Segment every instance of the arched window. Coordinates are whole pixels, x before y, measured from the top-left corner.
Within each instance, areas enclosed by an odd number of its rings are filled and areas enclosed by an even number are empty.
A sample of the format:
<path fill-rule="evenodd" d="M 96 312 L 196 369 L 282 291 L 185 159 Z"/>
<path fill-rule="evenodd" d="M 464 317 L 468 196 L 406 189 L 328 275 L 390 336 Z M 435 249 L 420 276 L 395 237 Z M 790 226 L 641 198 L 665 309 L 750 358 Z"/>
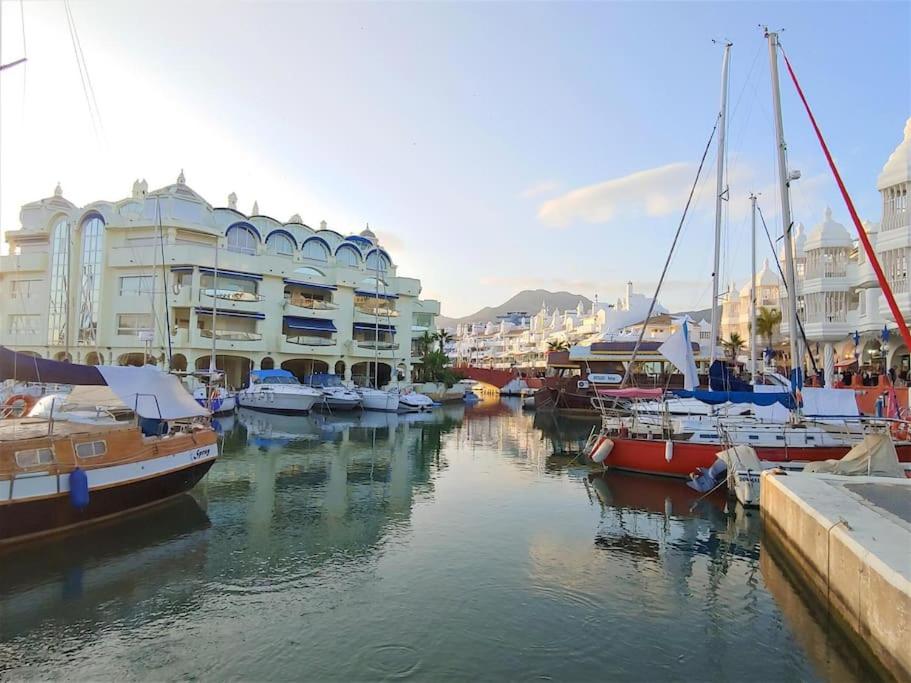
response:
<path fill-rule="evenodd" d="M 373 272 L 386 272 L 390 265 L 389 259 L 381 252 L 374 250 L 367 255 L 366 262 L 367 270 Z"/>
<path fill-rule="evenodd" d="M 351 267 L 358 267 L 361 259 L 358 250 L 352 246 L 343 244 L 338 249 L 336 252 L 336 259 L 338 263 Z"/>
<path fill-rule="evenodd" d="M 226 234 L 227 238 L 227 250 L 234 252 L 248 254 L 256 254 L 259 241 L 259 236 L 253 228 L 243 225 L 236 225 L 229 228 Z"/>
<path fill-rule="evenodd" d="M 293 255 L 296 246 L 294 242 L 286 233 L 277 231 L 272 233 L 267 237 L 266 244 L 270 251 L 275 254 L 289 256 Z"/>
<path fill-rule="evenodd" d="M 67 286 L 69 280 L 68 275 L 70 234 L 69 222 L 65 219 L 60 219 L 55 225 L 52 232 L 52 247 L 50 278 L 50 301 L 48 325 L 48 344 L 53 345 L 66 345 L 67 327 L 68 291 Z"/>
<path fill-rule="evenodd" d="M 311 238 L 304 242 L 302 249 L 302 257 L 310 259 L 324 262 L 328 261 L 330 250 L 321 239 Z"/>
<path fill-rule="evenodd" d="M 82 231 L 81 277 L 79 318 L 79 342 L 90 345 L 96 344 L 101 301 L 101 285 L 103 277 L 104 239 L 104 222 L 98 215 L 83 222 Z"/>

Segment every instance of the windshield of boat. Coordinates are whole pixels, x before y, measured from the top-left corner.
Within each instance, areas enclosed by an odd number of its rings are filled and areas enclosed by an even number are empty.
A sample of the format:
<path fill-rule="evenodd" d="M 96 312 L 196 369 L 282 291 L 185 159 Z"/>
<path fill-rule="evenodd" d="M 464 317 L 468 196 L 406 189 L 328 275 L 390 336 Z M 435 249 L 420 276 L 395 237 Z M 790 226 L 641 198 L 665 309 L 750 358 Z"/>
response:
<path fill-rule="evenodd" d="M 296 378 L 290 377 L 268 377 L 262 379 L 261 382 L 263 384 L 289 384 L 296 385 L 300 383 Z"/>

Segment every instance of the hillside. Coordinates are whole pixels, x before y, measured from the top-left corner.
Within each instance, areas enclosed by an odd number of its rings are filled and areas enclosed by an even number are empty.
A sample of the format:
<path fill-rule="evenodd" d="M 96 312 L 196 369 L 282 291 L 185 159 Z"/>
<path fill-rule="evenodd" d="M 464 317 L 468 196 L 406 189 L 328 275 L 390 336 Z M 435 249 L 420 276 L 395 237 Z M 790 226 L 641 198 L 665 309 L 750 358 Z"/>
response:
<path fill-rule="evenodd" d="M 470 315 L 459 318 L 449 318 L 442 316 L 437 317 L 437 328 L 454 328 L 458 323 L 473 322 L 480 322 L 484 323 L 496 320 L 497 316 L 516 311 L 524 311 L 532 316 L 540 310 L 543 301 L 549 310 L 556 308 L 561 310 L 575 308 L 581 299 L 585 307 L 591 307 L 591 301 L 586 297 L 565 291 L 553 292 L 542 289 L 521 291 L 499 306 L 485 307 Z"/>

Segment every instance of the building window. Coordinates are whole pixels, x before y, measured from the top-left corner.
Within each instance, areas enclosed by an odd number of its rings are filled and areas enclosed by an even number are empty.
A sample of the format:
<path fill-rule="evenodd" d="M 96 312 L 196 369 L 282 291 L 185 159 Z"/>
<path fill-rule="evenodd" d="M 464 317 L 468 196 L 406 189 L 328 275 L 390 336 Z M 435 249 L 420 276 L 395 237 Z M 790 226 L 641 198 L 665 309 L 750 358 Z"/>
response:
<path fill-rule="evenodd" d="M 88 458 L 97 457 L 106 454 L 106 442 L 102 440 L 76 444 L 75 447 L 76 455 L 80 458 Z"/>
<path fill-rule="evenodd" d="M 388 269 L 390 265 L 388 258 L 379 251 L 373 251 L 366 257 L 366 266 L 369 271 L 385 273 Z"/>
<path fill-rule="evenodd" d="M 11 282 L 10 296 L 13 300 L 30 298 L 35 293 L 36 293 L 42 281 L 40 280 L 15 280 Z"/>
<path fill-rule="evenodd" d="M 342 245 L 336 252 L 336 260 L 340 264 L 355 268 L 359 266 L 361 260 L 360 255 L 357 249 L 348 245 Z"/>
<path fill-rule="evenodd" d="M 267 237 L 266 244 L 270 251 L 275 254 L 289 256 L 293 255 L 296 247 L 295 243 L 287 234 L 280 232 L 274 232 Z"/>
<path fill-rule="evenodd" d="M 155 276 L 149 275 L 144 275 L 140 276 L 124 276 L 120 277 L 120 288 L 119 290 L 120 296 L 136 296 L 149 295 L 154 293 L 155 285 Z"/>
<path fill-rule="evenodd" d="M 94 345 L 97 339 L 97 331 L 101 300 L 101 291 L 104 236 L 104 224 L 101 218 L 96 216 L 86 221 L 82 228 L 82 250 L 80 292 L 79 343 Z"/>
<path fill-rule="evenodd" d="M 10 335 L 34 335 L 38 333 L 40 318 L 40 314 L 15 314 L 9 316 L 9 326 L 8 330 Z"/>
<path fill-rule="evenodd" d="M 37 448 L 15 452 L 15 459 L 18 467 L 24 468 L 50 465 L 54 463 L 54 451 L 50 448 Z"/>
<path fill-rule="evenodd" d="M 302 248 L 302 257 L 310 259 L 324 262 L 328 261 L 330 251 L 323 241 L 315 238 L 311 238 L 306 241 Z"/>
<path fill-rule="evenodd" d="M 259 238 L 256 232 L 250 227 L 242 225 L 236 225 L 229 228 L 227 232 L 227 247 L 228 251 L 253 255 L 257 253 Z"/>
<path fill-rule="evenodd" d="M 63 218 L 54 226 L 51 239 L 50 302 L 49 310 L 48 343 L 52 345 L 65 345 L 67 341 L 68 300 L 70 228 L 68 221 Z"/>
<path fill-rule="evenodd" d="M 151 314 L 146 313 L 138 314 L 133 313 L 131 314 L 119 314 L 117 317 L 117 335 L 136 336 L 142 332 L 151 332 L 153 328 Z"/>

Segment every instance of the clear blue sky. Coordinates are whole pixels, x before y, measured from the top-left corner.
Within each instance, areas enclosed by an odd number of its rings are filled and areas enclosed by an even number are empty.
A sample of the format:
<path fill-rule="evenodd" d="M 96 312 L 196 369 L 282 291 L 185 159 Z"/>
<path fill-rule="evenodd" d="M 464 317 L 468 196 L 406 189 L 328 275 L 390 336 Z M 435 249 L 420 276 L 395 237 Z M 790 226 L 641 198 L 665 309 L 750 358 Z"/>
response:
<path fill-rule="evenodd" d="M 742 284 L 747 275 L 747 194 L 757 189 L 768 216 L 777 217 L 767 51 L 758 23 L 785 28 L 782 38 L 864 219 L 880 220 L 876 175 L 899 140 L 911 105 L 911 3 L 331 3 L 71 3 L 102 118 L 103 136 L 93 135 L 61 2 L 25 2 L 28 67 L 1 74 L 0 217 L 5 230 L 16 226 L 20 204 L 50 194 L 57 180 L 75 203 L 126 196 L 135 177 L 146 177 L 153 188 L 168 184 L 183 167 L 189 184 L 217 206 L 233 190 L 247 212 L 256 198 L 263 212 L 282 220 L 297 212 L 312 226 L 324 219 L 337 230 L 358 230 L 368 221 L 386 243 L 403 274 L 422 278 L 426 295 L 441 298 L 446 315 L 463 315 L 527 287 L 561 288 L 612 301 L 628 278 L 645 290 L 654 285 L 682 208 L 686 189 L 717 112 L 721 51 L 712 38 L 733 40 L 729 150 L 731 197 L 726 233 L 724 274 Z M 827 203 L 841 222 L 849 221 L 790 83 L 782 72 L 786 132 L 792 164 L 805 174 L 794 195 L 795 218 L 810 225 L 818 222 Z M 698 308 L 709 304 L 713 189 L 702 187 L 663 301 L 672 308 Z M 8 62 L 22 54 L 19 2 L 2 2 L 2 60 Z"/>

